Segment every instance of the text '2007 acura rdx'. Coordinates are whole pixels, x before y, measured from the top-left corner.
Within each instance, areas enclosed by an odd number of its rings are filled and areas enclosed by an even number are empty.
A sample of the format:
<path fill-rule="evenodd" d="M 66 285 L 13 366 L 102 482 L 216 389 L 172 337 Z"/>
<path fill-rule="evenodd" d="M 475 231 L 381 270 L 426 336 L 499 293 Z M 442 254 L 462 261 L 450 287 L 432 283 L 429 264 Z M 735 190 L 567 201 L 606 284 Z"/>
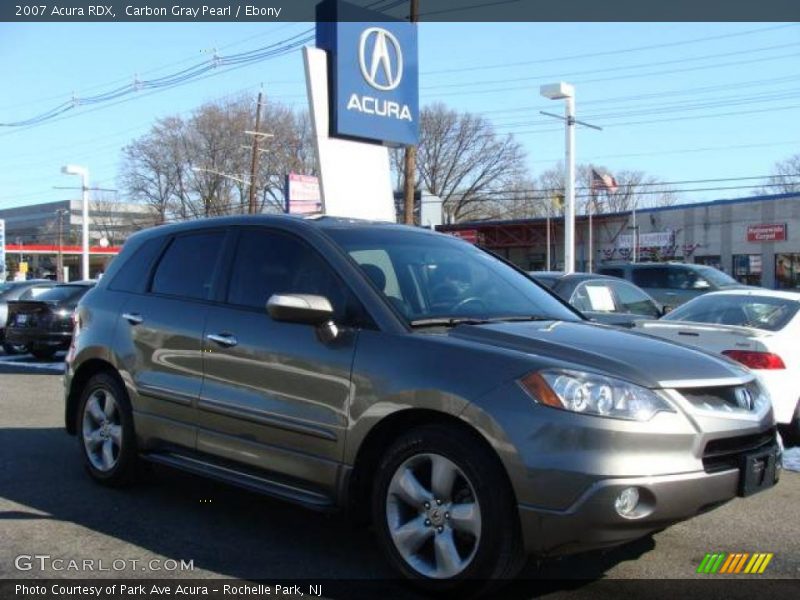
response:
<path fill-rule="evenodd" d="M 99 482 L 118 484 L 129 480 L 138 459 L 169 465 L 320 509 L 349 509 L 368 515 L 391 564 L 405 576 L 432 590 L 455 589 L 471 580 L 513 577 L 528 555 L 557 555 L 624 543 L 776 483 L 782 454 L 769 397 L 751 372 L 732 361 L 666 341 L 590 323 L 514 267 L 464 241 L 418 228 L 329 218 L 303 219 L 277 215 L 218 218 L 153 228 L 132 236 L 100 282 L 80 303 L 65 376 L 66 429 L 77 437 L 88 472 Z"/>

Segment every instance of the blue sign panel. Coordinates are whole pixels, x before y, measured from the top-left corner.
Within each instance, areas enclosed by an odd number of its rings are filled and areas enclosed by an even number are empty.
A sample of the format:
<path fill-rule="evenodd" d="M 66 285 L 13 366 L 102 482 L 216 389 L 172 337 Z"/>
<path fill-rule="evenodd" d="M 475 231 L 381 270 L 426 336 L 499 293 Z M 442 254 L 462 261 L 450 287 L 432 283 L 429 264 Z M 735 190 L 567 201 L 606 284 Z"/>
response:
<path fill-rule="evenodd" d="M 418 83 L 417 34 L 415 25 L 409 22 L 392 20 L 381 13 L 370 11 L 342 2 L 326 2 L 319 5 L 317 28 L 317 46 L 329 52 L 329 76 L 331 123 L 330 135 L 375 141 L 394 146 L 416 144 L 418 140 L 419 96 Z"/>

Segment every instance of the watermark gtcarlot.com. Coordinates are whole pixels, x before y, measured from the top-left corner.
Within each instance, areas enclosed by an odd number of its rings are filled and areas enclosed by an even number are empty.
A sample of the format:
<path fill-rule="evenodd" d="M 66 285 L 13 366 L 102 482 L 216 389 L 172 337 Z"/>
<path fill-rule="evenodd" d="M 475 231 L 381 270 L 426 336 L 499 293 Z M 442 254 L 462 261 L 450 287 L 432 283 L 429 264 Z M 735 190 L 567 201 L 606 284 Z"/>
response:
<path fill-rule="evenodd" d="M 59 557 L 43 554 L 23 554 L 15 557 L 14 566 L 19 571 L 66 572 L 121 572 L 125 571 L 156 572 L 162 571 L 175 572 L 185 572 L 194 570 L 193 560 L 177 559 L 152 559 L 148 560 L 130 559 L 110 559 L 76 558 Z"/>

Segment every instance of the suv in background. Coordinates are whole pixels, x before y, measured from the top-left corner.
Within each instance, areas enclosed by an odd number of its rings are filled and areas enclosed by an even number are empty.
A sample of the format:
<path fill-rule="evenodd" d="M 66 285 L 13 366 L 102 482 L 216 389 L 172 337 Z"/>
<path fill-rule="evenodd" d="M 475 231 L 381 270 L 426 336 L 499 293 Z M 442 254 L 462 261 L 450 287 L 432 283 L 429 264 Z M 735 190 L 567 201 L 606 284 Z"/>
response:
<path fill-rule="evenodd" d="M 323 510 L 350 508 L 354 516 L 370 518 L 388 559 L 400 573 L 432 591 L 474 592 L 480 580 L 509 578 L 524 564 L 525 554 L 562 554 L 624 543 L 776 483 L 781 456 L 771 405 L 757 378 L 740 364 L 677 344 L 590 322 L 518 269 L 458 238 L 417 228 L 344 219 L 251 215 L 194 221 L 151 228 L 130 237 L 102 280 L 79 301 L 65 375 L 65 423 L 92 478 L 112 486 L 129 480 L 140 457 Z"/>
<path fill-rule="evenodd" d="M 605 265 L 596 269 L 597 273 L 627 279 L 648 293 L 668 310 L 672 309 L 696 297 L 709 292 L 730 289 L 738 289 L 752 287 L 743 285 L 723 272 L 710 266 L 679 263 L 625 263 L 627 264 Z"/>

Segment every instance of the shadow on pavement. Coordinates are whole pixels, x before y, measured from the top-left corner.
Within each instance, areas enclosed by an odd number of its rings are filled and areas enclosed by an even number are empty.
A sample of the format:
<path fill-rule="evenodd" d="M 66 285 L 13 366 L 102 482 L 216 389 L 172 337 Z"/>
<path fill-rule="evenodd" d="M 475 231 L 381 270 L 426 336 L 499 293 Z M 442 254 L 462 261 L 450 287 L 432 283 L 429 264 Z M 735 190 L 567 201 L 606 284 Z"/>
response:
<path fill-rule="evenodd" d="M 109 489 L 93 483 L 83 469 L 76 440 L 58 428 L 0 428 L 0 496 L 24 507 L 0 513 L 9 545 L 22 548 L 27 527 L 35 527 L 38 519 L 70 522 L 120 540 L 154 554 L 178 560 L 193 560 L 195 568 L 238 579 L 380 579 L 381 597 L 416 597 L 405 588 L 390 580 L 395 577 L 368 529 L 357 528 L 340 515 L 319 513 L 166 468 L 151 468 L 140 483 L 125 489 Z M 573 590 L 604 576 L 605 570 L 623 561 L 634 560 L 654 547 L 651 537 L 605 553 L 596 552 L 530 565 L 523 574 L 523 579 L 504 590 L 503 597 L 520 598 L 547 592 Z M 73 541 L 75 558 L 94 557 L 106 546 L 90 537 Z M 12 528 L 11 521 L 24 520 L 25 526 Z M 341 598 L 355 595 L 342 593 Z"/>

